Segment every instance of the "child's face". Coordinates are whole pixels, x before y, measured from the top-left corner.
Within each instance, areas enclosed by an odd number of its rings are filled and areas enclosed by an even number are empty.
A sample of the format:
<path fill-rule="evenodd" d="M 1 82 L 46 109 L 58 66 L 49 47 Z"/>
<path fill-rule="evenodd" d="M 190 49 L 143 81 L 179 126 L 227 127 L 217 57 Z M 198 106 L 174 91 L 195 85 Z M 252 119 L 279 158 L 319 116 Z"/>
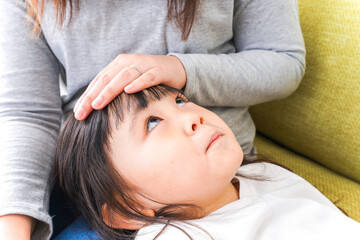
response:
<path fill-rule="evenodd" d="M 184 101 L 181 97 L 172 94 L 159 101 L 151 102 L 147 108 L 134 112 L 128 113 L 123 123 L 114 132 L 110 141 L 111 152 L 110 156 L 117 170 L 130 186 L 146 198 L 139 197 L 142 204 L 154 209 L 165 206 L 154 201 L 167 204 L 186 203 L 195 204 L 199 206 L 206 204 L 222 194 L 229 185 L 243 159 L 243 153 L 234 135 L 228 126 L 214 113 L 193 103 Z M 145 198 L 155 200 L 150 201 Z"/>

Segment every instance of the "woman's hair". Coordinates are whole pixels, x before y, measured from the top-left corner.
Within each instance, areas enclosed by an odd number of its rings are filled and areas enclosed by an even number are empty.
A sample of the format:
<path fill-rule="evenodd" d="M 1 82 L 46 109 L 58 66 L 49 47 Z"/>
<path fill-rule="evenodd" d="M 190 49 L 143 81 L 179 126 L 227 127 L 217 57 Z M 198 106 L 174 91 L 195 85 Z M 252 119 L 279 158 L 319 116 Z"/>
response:
<path fill-rule="evenodd" d="M 179 90 L 170 87 L 159 85 L 134 94 L 122 93 L 102 110 L 94 111 L 83 121 L 76 120 L 73 113 L 67 118 L 60 131 L 55 152 L 54 171 L 57 182 L 64 192 L 72 199 L 92 228 L 105 239 L 116 239 L 129 235 L 128 231 L 112 228 L 111 217 L 115 213 L 130 219 L 148 223 L 162 223 L 166 226 L 170 225 L 177 227 L 170 221 L 177 220 L 186 220 L 203 217 L 205 214 L 201 208 L 191 204 L 174 204 L 166 205 L 155 213 L 153 218 L 140 213 L 141 206 L 132 197 L 134 192 L 116 170 L 109 156 L 110 151 L 109 140 L 113 131 L 123 122 L 126 116 L 126 112 L 133 111 L 132 108 L 145 109 L 151 101 L 157 101 L 170 94 L 181 94 Z M 245 156 L 243 165 L 259 159 L 253 156 Z M 105 216 L 109 217 L 107 224 L 103 221 Z"/>
<path fill-rule="evenodd" d="M 180 28 L 182 35 L 182 40 L 187 40 L 191 30 L 193 24 L 195 20 L 196 14 L 199 7 L 200 0 L 167 0 L 167 18 L 169 21 L 174 20 L 176 25 Z M 80 0 L 47 0 L 53 3 L 56 13 L 56 22 L 60 28 L 64 25 L 66 17 L 66 12 L 67 6 L 69 9 L 69 20 L 68 24 L 70 24 L 74 15 L 80 10 Z M 45 0 L 26 0 L 27 8 L 27 13 L 34 21 L 33 27 L 33 31 L 37 36 L 41 30 L 40 23 L 42 16 L 43 18 L 44 10 Z"/>

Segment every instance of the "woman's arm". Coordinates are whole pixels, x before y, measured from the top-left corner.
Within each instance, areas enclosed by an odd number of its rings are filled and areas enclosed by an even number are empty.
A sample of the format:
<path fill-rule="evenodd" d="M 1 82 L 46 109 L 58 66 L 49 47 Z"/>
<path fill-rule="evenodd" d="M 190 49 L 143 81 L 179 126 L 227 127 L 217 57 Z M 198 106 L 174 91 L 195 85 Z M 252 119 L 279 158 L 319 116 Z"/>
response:
<path fill-rule="evenodd" d="M 35 227 L 36 223 L 36 221 L 32 218 L 28 216 L 22 215 L 7 215 L 0 217 L 0 239 L 5 240 L 14 240 L 12 239 L 21 240 L 29 240 L 30 238 L 31 233 Z"/>
<path fill-rule="evenodd" d="M 4 0 L 0 2 L 0 129 L 1 136 L 0 141 L 0 216 L 5 216 L 11 214 L 19 214 L 31 217 L 39 221 L 34 232 L 34 239 L 47 239 L 50 234 L 51 218 L 47 212 L 48 209 L 51 179 L 50 173 L 55 143 L 59 129 L 61 113 L 61 101 L 58 80 L 58 63 L 42 36 L 38 39 L 29 39 L 29 31 L 26 22 L 25 5 L 23 1 Z M 24 226 L 28 232 L 29 228 Z"/>
<path fill-rule="evenodd" d="M 234 32 L 234 42 L 237 53 L 215 55 L 203 54 L 170 54 L 177 56 L 182 62 L 186 71 L 187 79 L 185 90 L 185 95 L 198 104 L 205 106 L 247 106 L 288 96 L 297 88 L 303 76 L 305 68 L 305 47 L 299 21 L 298 5 L 296 0 L 253 0 L 241 1 L 235 1 L 233 26 Z"/>

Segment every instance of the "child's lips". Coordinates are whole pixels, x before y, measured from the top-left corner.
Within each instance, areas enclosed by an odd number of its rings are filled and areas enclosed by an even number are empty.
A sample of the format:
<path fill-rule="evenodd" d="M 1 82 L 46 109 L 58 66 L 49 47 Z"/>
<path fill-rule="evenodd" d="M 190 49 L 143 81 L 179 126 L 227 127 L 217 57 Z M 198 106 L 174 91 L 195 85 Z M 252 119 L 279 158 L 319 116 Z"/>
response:
<path fill-rule="evenodd" d="M 206 149 L 206 151 L 211 147 L 213 143 L 223 136 L 224 135 L 219 132 L 216 132 L 212 134 L 208 145 Z"/>

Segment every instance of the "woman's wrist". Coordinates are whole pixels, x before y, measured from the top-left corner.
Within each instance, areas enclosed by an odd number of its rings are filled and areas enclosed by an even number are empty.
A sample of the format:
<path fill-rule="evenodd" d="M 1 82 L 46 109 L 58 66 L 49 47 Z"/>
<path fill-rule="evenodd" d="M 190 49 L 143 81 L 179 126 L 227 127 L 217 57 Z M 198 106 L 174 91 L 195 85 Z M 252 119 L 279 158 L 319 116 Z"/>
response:
<path fill-rule="evenodd" d="M 26 239 L 30 239 L 31 234 L 36 225 L 36 220 L 31 217 L 25 215 L 15 214 L 11 214 L 9 215 L 5 215 L 0 217 L 0 239 L 4 240 L 17 239 L 21 240 Z"/>
<path fill-rule="evenodd" d="M 172 84 L 168 84 L 171 86 L 178 89 L 182 89 L 185 87 L 186 83 L 186 71 L 181 61 L 178 57 L 174 56 L 166 56 L 174 67 L 174 69 L 177 69 L 177 71 L 174 71 L 175 75 L 168 79 L 175 79 L 175 80 Z"/>

